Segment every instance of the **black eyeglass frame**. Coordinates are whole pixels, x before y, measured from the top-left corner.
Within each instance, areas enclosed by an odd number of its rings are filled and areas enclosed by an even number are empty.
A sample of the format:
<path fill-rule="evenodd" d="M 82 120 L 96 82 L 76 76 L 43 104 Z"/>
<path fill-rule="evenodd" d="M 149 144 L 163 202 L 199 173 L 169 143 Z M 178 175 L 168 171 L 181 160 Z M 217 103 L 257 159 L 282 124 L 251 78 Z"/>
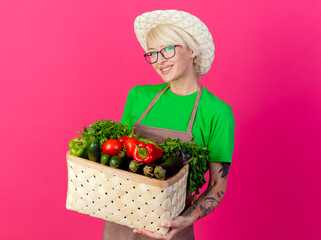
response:
<path fill-rule="evenodd" d="M 180 45 L 170 45 L 172 46 L 167 46 L 163 48 L 159 51 L 156 51 L 157 54 L 155 62 L 152 62 L 152 63 L 147 60 L 147 55 L 151 53 L 152 52 L 149 52 L 145 54 L 144 55 L 144 56 L 146 60 L 149 64 L 153 64 L 157 62 L 158 60 L 159 53 L 164 57 L 162 58 L 169 59 L 175 56 L 176 52 L 175 48 L 179 46 L 182 46 Z M 172 56 L 168 58 L 166 58 L 162 52 L 165 48 L 173 46 L 174 48 L 174 52 L 173 56 Z M 155 53 L 154 51 L 153 53 Z"/>

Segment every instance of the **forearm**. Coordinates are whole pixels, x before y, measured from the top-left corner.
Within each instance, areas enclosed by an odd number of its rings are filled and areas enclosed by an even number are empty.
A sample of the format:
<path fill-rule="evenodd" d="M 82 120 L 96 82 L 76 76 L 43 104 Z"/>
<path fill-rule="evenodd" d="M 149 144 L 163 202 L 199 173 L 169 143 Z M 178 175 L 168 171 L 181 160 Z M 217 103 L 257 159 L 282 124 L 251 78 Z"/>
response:
<path fill-rule="evenodd" d="M 222 200 L 226 190 L 227 180 L 228 170 L 229 172 L 230 163 L 226 163 L 222 162 L 223 163 L 210 163 L 210 180 L 207 188 L 193 204 L 181 215 L 189 218 L 193 223 L 199 219 L 207 215 L 215 209 L 219 205 Z"/>
<path fill-rule="evenodd" d="M 183 216 L 192 218 L 194 222 L 207 215 L 211 212 L 219 205 L 222 200 L 225 193 L 225 186 L 224 186 L 216 184 L 213 185 L 208 187 L 192 205 L 181 215 Z"/>

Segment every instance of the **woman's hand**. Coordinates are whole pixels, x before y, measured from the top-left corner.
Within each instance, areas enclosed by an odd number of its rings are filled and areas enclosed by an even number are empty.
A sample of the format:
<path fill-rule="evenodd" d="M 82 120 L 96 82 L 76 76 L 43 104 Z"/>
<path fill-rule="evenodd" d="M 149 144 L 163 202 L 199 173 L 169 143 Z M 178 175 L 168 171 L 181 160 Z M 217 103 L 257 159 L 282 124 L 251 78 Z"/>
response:
<path fill-rule="evenodd" d="M 169 228 L 169 231 L 165 234 L 167 235 L 162 235 L 155 233 L 149 231 L 143 228 L 135 229 L 134 228 L 133 232 L 138 233 L 140 233 L 155 239 L 170 240 L 178 233 L 182 231 L 186 228 L 194 223 L 192 217 L 187 217 L 179 216 L 173 219 L 173 220 L 162 223 L 162 226 L 166 228 Z"/>

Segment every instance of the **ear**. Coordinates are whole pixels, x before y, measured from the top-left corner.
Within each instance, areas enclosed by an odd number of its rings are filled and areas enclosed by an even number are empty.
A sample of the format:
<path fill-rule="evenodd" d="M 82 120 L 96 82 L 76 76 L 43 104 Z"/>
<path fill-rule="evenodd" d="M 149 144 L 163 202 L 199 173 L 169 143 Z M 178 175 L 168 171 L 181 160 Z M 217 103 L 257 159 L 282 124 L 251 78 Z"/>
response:
<path fill-rule="evenodd" d="M 195 58 L 196 56 L 196 55 L 192 50 L 191 57 L 191 58 Z"/>
<path fill-rule="evenodd" d="M 190 49 L 190 54 L 191 58 L 195 58 L 196 55 L 195 54 L 192 49 L 191 51 Z"/>

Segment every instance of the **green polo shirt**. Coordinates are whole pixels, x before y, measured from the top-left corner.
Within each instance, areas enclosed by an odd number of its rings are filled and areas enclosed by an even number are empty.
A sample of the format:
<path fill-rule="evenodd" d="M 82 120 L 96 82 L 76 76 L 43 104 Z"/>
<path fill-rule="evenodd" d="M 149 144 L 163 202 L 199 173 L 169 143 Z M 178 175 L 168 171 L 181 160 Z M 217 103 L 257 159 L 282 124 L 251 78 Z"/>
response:
<path fill-rule="evenodd" d="M 210 162 L 232 162 L 232 157 L 234 145 L 234 132 L 235 122 L 231 107 L 226 103 L 215 96 L 204 86 L 193 125 L 192 132 L 195 142 L 200 145 L 208 147 L 210 151 Z M 186 96 L 181 96 L 174 94 L 169 87 L 161 96 L 140 124 L 155 127 L 182 131 L 186 132 L 188 127 L 189 119 L 190 119 L 198 91 Z M 127 123 L 131 129 L 155 97 L 168 83 L 154 85 L 142 85 L 133 87 L 129 92 L 121 121 L 122 124 Z"/>

